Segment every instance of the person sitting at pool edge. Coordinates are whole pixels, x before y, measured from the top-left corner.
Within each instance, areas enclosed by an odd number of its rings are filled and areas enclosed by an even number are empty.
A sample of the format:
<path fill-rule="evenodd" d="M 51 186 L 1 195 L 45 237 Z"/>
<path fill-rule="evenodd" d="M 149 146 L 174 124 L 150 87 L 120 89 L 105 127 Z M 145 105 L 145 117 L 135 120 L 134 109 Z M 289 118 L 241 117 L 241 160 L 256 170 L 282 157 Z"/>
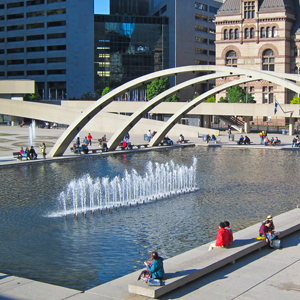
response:
<path fill-rule="evenodd" d="M 151 278 L 156 279 L 162 279 L 164 275 L 163 260 L 163 258 L 159 257 L 157 252 L 153 251 L 151 254 L 151 260 L 149 264 L 147 264 L 146 260 L 144 263 L 146 267 L 151 274 Z"/>
<path fill-rule="evenodd" d="M 224 228 L 226 227 L 226 226 L 224 222 L 220 222 L 218 232 L 216 238 L 216 242 L 210 245 L 208 251 L 210 251 L 214 249 L 216 247 L 225 247 L 231 244 L 232 244 L 233 238 L 233 237 L 230 231 Z"/>

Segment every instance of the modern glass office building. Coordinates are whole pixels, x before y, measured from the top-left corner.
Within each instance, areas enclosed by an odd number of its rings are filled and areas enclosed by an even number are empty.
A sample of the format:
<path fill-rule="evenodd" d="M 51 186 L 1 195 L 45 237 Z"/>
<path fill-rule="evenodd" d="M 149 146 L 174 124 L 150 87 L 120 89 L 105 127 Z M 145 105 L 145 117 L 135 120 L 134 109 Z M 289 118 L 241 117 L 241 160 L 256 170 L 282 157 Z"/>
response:
<path fill-rule="evenodd" d="M 95 80 L 95 89 L 101 90 L 108 86 L 113 88 L 138 77 L 155 71 L 165 69 L 169 67 L 169 63 L 168 18 L 164 17 L 131 16 L 107 15 L 95 15 L 95 40 L 94 44 L 95 50 L 95 68 L 94 72 Z"/>
<path fill-rule="evenodd" d="M 94 0 L 1 0 L 0 5 L 0 79 L 34 79 L 40 95 L 43 99 L 63 99 L 67 97 L 77 97 L 88 91 L 94 92 L 93 60 L 94 24 L 93 20 L 94 6 Z"/>
<path fill-rule="evenodd" d="M 149 0 L 110 0 L 110 14 L 113 15 L 117 14 L 122 15 L 133 15 L 144 16 L 148 14 L 149 10 Z"/>

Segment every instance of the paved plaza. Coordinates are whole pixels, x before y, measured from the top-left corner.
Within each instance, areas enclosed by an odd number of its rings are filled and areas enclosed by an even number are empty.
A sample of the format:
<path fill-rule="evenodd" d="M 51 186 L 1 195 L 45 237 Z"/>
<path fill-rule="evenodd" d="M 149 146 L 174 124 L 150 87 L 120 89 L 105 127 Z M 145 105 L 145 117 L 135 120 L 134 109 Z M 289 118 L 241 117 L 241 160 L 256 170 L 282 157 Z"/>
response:
<path fill-rule="evenodd" d="M 228 265 L 174 291 L 161 297 L 162 300 L 173 299 L 191 300 L 196 299 L 238 299 L 242 300 L 257 299 L 265 299 L 279 300 L 286 299 L 293 300 L 300 299 L 300 233 L 299 231 L 283 239 L 283 249 L 275 250 L 266 247 L 259 251 L 254 252 L 237 261 L 232 265 Z M 104 284 L 89 291 L 83 292 L 4 274 L 0 274 L 0 300 L 26 299 L 30 300 L 53 299 L 89 300 L 100 299 L 106 300 L 117 299 L 145 300 L 147 297 L 130 294 L 128 290 L 128 284 L 126 276 Z M 34 144 L 38 154 L 38 161 L 18 161 L 12 157 L 12 152 L 19 151 L 21 146 L 28 147 L 28 127 L 12 127 L 0 124 L 0 165 L 36 163 L 43 163 L 39 146 L 42 142 L 46 143 L 48 153 L 63 131 L 56 129 L 36 129 L 36 137 Z M 209 144 L 209 146 L 244 147 L 278 150 L 282 149 L 286 150 L 299 151 L 299 148 L 291 148 L 292 137 L 280 134 L 276 135 L 282 142 L 280 146 L 264 146 L 259 144 L 259 137 L 257 133 L 248 135 L 253 143 L 249 146 L 240 146 L 234 141 L 229 141 L 227 135 L 220 135 L 221 143 L 217 144 Z M 200 137 L 186 137 L 192 143 L 202 146 L 208 146 Z M 46 161 L 61 159 L 68 159 L 79 158 L 68 149 L 62 158 L 47 159 Z M 143 143 L 143 136 L 131 136 L 132 143 Z M 99 138 L 104 134 L 91 133 L 95 140 Z M 81 139 L 86 135 L 82 132 Z M 109 138 L 112 134 L 106 133 Z M 235 134 L 236 138 L 241 134 Z"/>

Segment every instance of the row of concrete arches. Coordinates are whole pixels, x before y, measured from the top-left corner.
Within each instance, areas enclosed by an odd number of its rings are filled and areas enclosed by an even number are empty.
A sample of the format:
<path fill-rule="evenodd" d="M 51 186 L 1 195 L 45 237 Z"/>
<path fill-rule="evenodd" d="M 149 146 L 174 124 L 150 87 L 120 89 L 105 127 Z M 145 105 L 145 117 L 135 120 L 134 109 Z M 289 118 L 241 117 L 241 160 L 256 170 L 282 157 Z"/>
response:
<path fill-rule="evenodd" d="M 114 150 L 127 132 L 138 123 L 142 116 L 148 112 L 164 100 L 169 95 L 175 92 L 202 81 L 224 77 L 246 75 L 242 78 L 214 88 L 199 96 L 192 101 L 188 103 L 171 117 L 167 122 L 163 123 L 162 127 L 151 141 L 150 146 L 156 146 L 173 126 L 177 123 L 177 121 L 191 110 L 202 102 L 207 98 L 215 94 L 232 86 L 256 80 L 264 79 L 282 86 L 295 92 L 300 94 L 300 86 L 289 80 L 300 81 L 300 76 L 293 74 L 282 74 L 271 72 L 249 70 L 240 68 L 234 68 L 219 66 L 205 65 L 201 66 L 197 66 L 190 66 L 180 67 L 159 71 L 149 74 L 143 76 L 133 80 L 113 90 L 95 102 L 80 115 L 73 122 L 58 140 L 50 152 L 48 156 L 61 156 L 78 133 L 95 115 L 111 102 L 117 99 L 118 95 L 158 78 L 166 76 L 176 75 L 182 73 L 203 71 L 210 72 L 217 72 L 212 74 L 206 75 L 192 79 L 177 85 L 160 94 L 148 102 L 134 113 L 128 119 L 114 134 L 108 142 L 108 146 L 109 150 Z"/>

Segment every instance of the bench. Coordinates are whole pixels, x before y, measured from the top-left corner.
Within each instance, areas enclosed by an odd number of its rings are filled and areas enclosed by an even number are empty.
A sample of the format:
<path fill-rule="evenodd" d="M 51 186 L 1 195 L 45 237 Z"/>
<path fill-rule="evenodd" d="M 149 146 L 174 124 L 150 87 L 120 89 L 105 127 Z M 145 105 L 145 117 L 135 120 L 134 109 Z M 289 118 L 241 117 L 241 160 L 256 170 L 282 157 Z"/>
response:
<path fill-rule="evenodd" d="M 22 156 L 21 156 L 20 152 L 14 152 L 12 153 L 14 158 L 17 158 L 17 160 L 22 160 Z"/>
<path fill-rule="evenodd" d="M 103 147 L 99 147 L 99 148 L 90 149 L 88 150 L 92 153 L 97 153 L 99 151 L 100 152 L 104 152 L 108 151 L 108 149 Z"/>
<path fill-rule="evenodd" d="M 128 292 L 152 298 L 157 298 L 186 284 L 218 269 L 228 264 L 233 264 L 236 260 L 245 256 L 254 251 L 259 250 L 268 245 L 264 240 L 256 240 L 261 223 L 259 223 L 235 233 L 233 244 L 227 248 L 216 248 L 208 252 L 209 243 L 171 258 L 164 261 L 164 269 L 166 273 L 164 279 L 164 285 L 160 286 L 149 286 L 141 281 L 133 280 L 128 286 Z M 300 209 L 298 208 L 282 214 L 274 218 L 274 222 L 276 229 L 281 231 L 279 235 L 280 239 L 296 231 L 300 230 Z M 141 270 L 133 274 L 137 277 Z"/>

